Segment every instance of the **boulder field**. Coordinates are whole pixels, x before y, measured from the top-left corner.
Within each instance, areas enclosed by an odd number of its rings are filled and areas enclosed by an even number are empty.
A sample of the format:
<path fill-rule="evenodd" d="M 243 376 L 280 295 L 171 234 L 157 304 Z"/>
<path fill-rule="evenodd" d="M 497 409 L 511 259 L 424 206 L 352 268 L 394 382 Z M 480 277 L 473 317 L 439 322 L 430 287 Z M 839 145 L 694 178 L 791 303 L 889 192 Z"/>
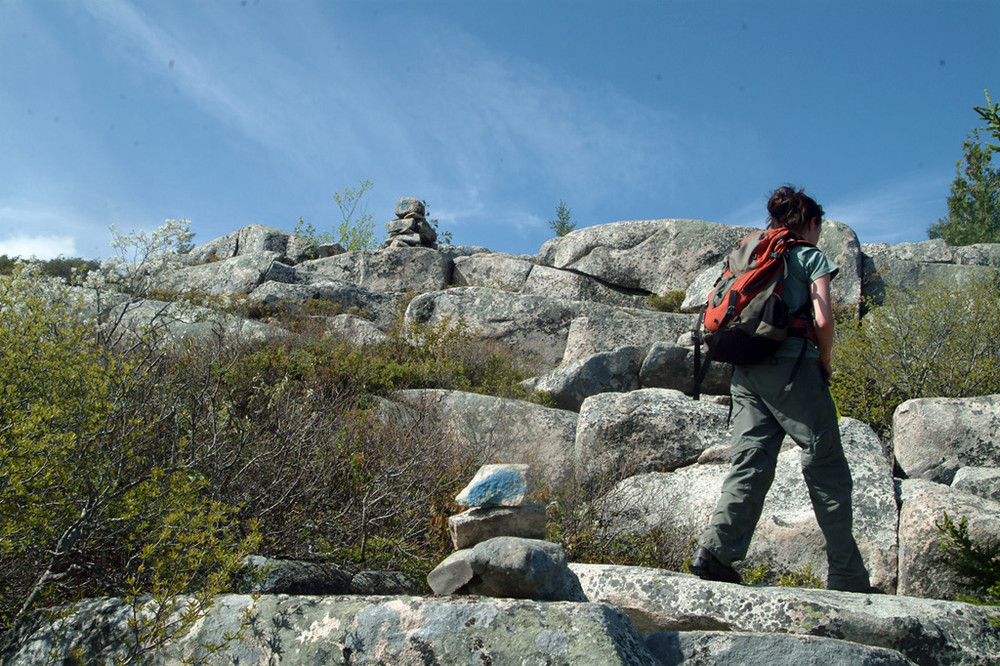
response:
<path fill-rule="evenodd" d="M 406 210 L 388 248 L 350 253 L 335 245 L 318 246 L 275 228 L 253 225 L 196 248 L 171 273 L 159 277 L 159 288 L 237 297 L 266 306 L 298 307 L 311 300 L 328 301 L 342 311 L 331 323 L 343 337 L 360 345 L 380 342 L 404 308 L 407 327 L 458 324 L 516 355 L 535 375 L 524 388 L 549 394 L 558 407 L 446 390 L 406 390 L 378 403 L 385 417 L 404 424 L 430 417 L 475 461 L 527 465 L 542 485 L 579 484 L 605 512 L 606 529 L 628 534 L 654 530 L 690 531 L 706 523 L 728 463 L 728 368 L 717 367 L 702 386 L 702 399 L 691 398 L 693 310 L 705 297 L 729 248 L 754 230 L 694 220 L 631 221 L 588 227 L 546 242 L 537 255 L 509 255 L 477 247 L 437 245 Z M 633 567 L 556 562 L 544 585 L 548 598 L 512 598 L 483 583 L 477 593 L 421 596 L 407 580 L 384 585 L 344 584 L 307 593 L 285 587 L 222 596 L 195 626 L 155 650 L 154 663 L 375 664 L 1000 664 L 1000 609 L 949 601 L 961 588 L 938 560 L 936 521 L 944 514 L 965 520 L 976 543 L 997 545 L 1000 528 L 1000 395 L 973 398 L 912 400 L 897 408 L 893 442 L 882 442 L 867 424 L 844 418 L 839 424 L 854 477 L 855 533 L 880 595 L 706 582 L 687 574 Z M 882 298 L 886 280 L 961 282 L 977 275 L 1000 276 L 1000 244 L 950 248 L 940 242 L 861 245 L 849 226 L 827 221 L 819 245 L 842 269 L 832 288 L 839 305 L 857 309 L 863 297 Z M 46 664 L 53 651 L 78 651 L 82 663 L 107 663 L 121 645 L 136 608 L 119 599 L 94 599 L 68 607 L 54 623 L 39 615 L 19 626 L 13 643 L 0 646 L 0 664 Z M 825 553 L 791 441 L 786 443 L 747 562 L 825 577 Z M 281 336 L 284 330 L 255 321 L 152 301 L 123 302 L 114 325 L 134 330 L 169 311 L 168 334 L 180 339 Z M 651 305 L 670 292 L 682 292 L 682 312 L 659 312 Z M 204 648 L 229 633 L 236 636 L 214 654 Z"/>

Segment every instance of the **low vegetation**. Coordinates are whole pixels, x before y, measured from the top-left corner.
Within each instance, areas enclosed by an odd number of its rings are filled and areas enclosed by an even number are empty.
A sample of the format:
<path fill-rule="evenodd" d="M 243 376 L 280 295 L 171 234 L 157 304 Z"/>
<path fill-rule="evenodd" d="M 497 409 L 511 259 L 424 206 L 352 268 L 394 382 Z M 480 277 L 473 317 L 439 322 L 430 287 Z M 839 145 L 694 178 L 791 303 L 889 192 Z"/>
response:
<path fill-rule="evenodd" d="M 1000 289 L 992 277 L 969 280 L 956 289 L 952 283 L 932 282 L 924 284 L 889 284 L 882 304 L 866 303 L 867 314 L 860 320 L 843 321 L 838 325 L 833 364 L 832 392 L 841 413 L 869 424 L 885 438 L 891 434 L 892 416 L 897 406 L 908 399 L 928 397 L 966 397 L 1000 393 L 1000 319 L 996 315 Z"/>

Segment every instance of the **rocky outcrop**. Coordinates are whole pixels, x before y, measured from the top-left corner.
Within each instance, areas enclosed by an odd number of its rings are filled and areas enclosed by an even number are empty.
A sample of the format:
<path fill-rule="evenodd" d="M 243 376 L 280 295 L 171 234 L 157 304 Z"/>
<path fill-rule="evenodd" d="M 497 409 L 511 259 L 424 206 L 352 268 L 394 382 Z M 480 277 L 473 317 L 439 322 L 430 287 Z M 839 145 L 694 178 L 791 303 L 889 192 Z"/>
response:
<path fill-rule="evenodd" d="M 295 267 L 297 273 L 309 273 L 333 281 L 355 285 L 372 291 L 401 293 L 412 292 L 425 292 L 443 289 L 451 283 L 453 263 L 443 254 L 428 247 L 399 247 L 382 250 L 369 250 L 350 252 L 326 258 L 302 262 Z"/>
<path fill-rule="evenodd" d="M 531 258 L 503 253 L 482 253 L 454 259 L 454 283 L 458 286 L 478 286 L 507 291 L 520 292 L 524 286 L 529 274 L 535 265 Z"/>
<path fill-rule="evenodd" d="M 569 602 L 470 597 L 354 596 L 313 597 L 280 595 L 230 595 L 218 597 L 205 618 L 146 657 L 153 663 L 179 664 L 183 658 L 208 664 L 263 663 L 279 660 L 283 664 L 410 664 L 527 663 L 672 666 L 682 664 L 771 664 L 793 666 L 812 663 L 966 665 L 995 663 L 1000 651 L 1000 638 L 990 620 L 1000 609 L 954 602 L 777 587 L 744 586 L 704 581 L 688 575 L 638 567 L 570 564 L 569 569 L 585 600 Z M 31 665 L 51 663 L 53 655 L 75 652 L 83 663 L 109 663 L 128 642 L 133 608 L 121 599 L 99 599 L 76 604 L 53 623 L 40 616 L 19 625 L 14 644 L 0 646 L 4 663 Z M 205 646 L 211 643 L 220 647 L 213 653 Z"/>
<path fill-rule="evenodd" d="M 408 420 L 426 418 L 436 423 L 443 433 L 455 442 L 457 450 L 477 463 L 499 462 L 528 464 L 540 477 L 542 483 L 552 487 L 568 481 L 573 471 L 573 449 L 577 426 L 577 415 L 571 412 L 541 406 L 527 401 L 499 398 L 464 392 L 432 389 L 399 391 L 392 397 L 399 403 L 410 409 L 401 418 L 405 427 Z"/>
<path fill-rule="evenodd" d="M 862 245 L 864 278 L 863 295 L 877 303 L 884 299 L 886 286 L 895 284 L 920 285 L 936 282 L 959 285 L 970 279 L 1000 276 L 1000 244 L 981 244 L 959 247 L 950 247 L 941 239 L 893 245 L 881 243 Z"/>
<path fill-rule="evenodd" d="M 183 257 L 186 262 L 191 265 L 203 264 L 230 259 L 242 255 L 256 253 L 275 253 L 281 257 L 283 261 L 294 264 L 304 260 L 320 258 L 344 252 L 343 248 L 337 244 L 316 244 L 305 238 L 269 226 L 254 224 L 242 228 L 234 232 L 194 248 Z"/>
<path fill-rule="evenodd" d="M 951 484 L 952 488 L 988 499 L 1000 502 L 1000 467 L 970 467 L 961 467 L 956 473 Z"/>
<path fill-rule="evenodd" d="M 588 600 L 607 602 L 625 611 L 650 642 L 659 632 L 717 631 L 777 635 L 790 634 L 825 637 L 897 651 L 916 664 L 927 665 L 995 663 L 1000 656 L 1000 634 L 992 626 L 990 618 L 998 608 L 885 595 L 868 595 L 835 591 L 737 585 L 699 580 L 690 575 L 645 568 L 602 565 L 570 564 Z"/>
<path fill-rule="evenodd" d="M 267 280 L 248 295 L 248 301 L 260 304 L 272 310 L 300 310 L 307 309 L 311 301 L 325 303 L 337 309 L 338 313 L 362 315 L 382 332 L 388 330 L 398 318 L 401 300 L 399 294 L 374 291 L 356 285 L 317 278 L 295 283 L 273 280 Z"/>
<path fill-rule="evenodd" d="M 971 542 L 994 552 L 1000 550 L 1000 502 L 985 499 L 944 485 L 921 479 L 899 481 L 901 504 L 899 518 L 898 538 L 900 563 L 898 592 L 905 595 L 936 598 L 951 598 L 964 590 L 951 570 L 942 566 L 941 560 L 944 554 L 939 545 L 941 538 L 939 527 L 946 514 L 956 525 L 965 518 Z"/>
<path fill-rule="evenodd" d="M 595 354 L 629 346 L 637 346 L 647 352 L 659 342 L 673 344 L 695 327 L 696 318 L 689 314 L 655 312 L 646 310 L 626 310 L 616 309 L 609 312 L 601 312 L 592 316 L 584 315 L 573 318 L 569 325 L 564 352 L 561 363 L 567 365 L 587 358 Z"/>
<path fill-rule="evenodd" d="M 903 403 L 896 409 L 893 419 L 893 445 L 896 459 L 904 473 L 910 477 L 919 477 L 950 485 L 957 469 L 967 466 L 985 466 L 1000 467 L 1000 395 L 972 398 L 945 399 L 939 398 L 910 400 Z"/>
<path fill-rule="evenodd" d="M 413 299 L 407 308 L 404 321 L 410 327 L 435 326 L 461 326 L 467 332 L 496 343 L 524 361 L 529 367 L 546 370 L 554 368 L 561 360 L 564 352 L 570 323 L 578 316 L 601 316 L 617 310 L 610 306 L 582 301 L 574 301 L 543 296 L 519 294 L 481 287 L 459 287 L 424 294 Z"/>
<path fill-rule="evenodd" d="M 328 319 L 328 325 L 331 334 L 339 336 L 347 343 L 356 346 L 362 346 L 385 344 L 390 342 L 391 338 L 370 321 L 361 317 L 350 314 L 341 314 Z"/>
<path fill-rule="evenodd" d="M 284 258 L 281 253 L 270 251 L 259 251 L 255 252 L 244 252 L 231 258 L 196 265 L 181 267 L 161 275 L 152 283 L 155 288 L 167 291 L 184 292 L 194 291 L 216 296 L 221 295 L 238 295 L 247 294 L 263 282 L 273 263 Z"/>
<path fill-rule="evenodd" d="M 326 596 L 351 594 L 370 595 L 419 595 L 422 590 L 419 582 L 411 576 L 396 571 L 364 571 L 352 573 L 330 562 L 312 562 L 270 558 L 256 555 L 245 558 L 239 592 L 251 594 L 281 594 Z"/>
<path fill-rule="evenodd" d="M 730 429 L 727 420 L 727 409 L 720 405 L 694 400 L 677 391 L 662 389 L 644 389 L 625 393 L 606 393 L 593 396 L 583 402 L 575 439 L 576 480 L 584 485 L 596 479 L 618 479 L 645 472 L 674 470 L 695 463 L 702 452 L 711 447 L 728 442 Z"/>
<path fill-rule="evenodd" d="M 728 394 L 732 376 L 732 366 L 724 363 L 710 363 L 700 386 L 695 387 L 695 345 L 686 346 L 664 342 L 657 342 L 650 349 L 642 363 L 639 374 L 640 384 L 645 387 L 674 389 L 690 395 L 697 391 L 718 396 Z M 703 364 L 706 362 L 703 356 L 698 362 Z"/>
<path fill-rule="evenodd" d="M 602 501 L 607 531 L 614 533 L 632 533 L 662 530 L 668 533 L 697 535 L 697 530 L 707 524 L 728 470 L 725 464 L 696 464 L 681 467 L 670 473 L 635 474 L 620 482 Z M 801 471 L 797 447 L 789 441 L 779 455 L 775 479 L 764 505 L 763 512 L 744 564 L 748 567 L 761 564 L 784 571 L 809 571 L 824 581 L 827 569 L 824 540 L 815 519 Z M 895 590 L 897 571 L 896 529 L 897 525 L 896 500 L 890 467 L 883 454 L 881 444 L 869 427 L 851 419 L 841 419 L 841 435 L 854 480 L 854 531 L 874 585 L 886 590 Z M 686 429 L 673 423 L 669 426 L 688 437 L 689 447 L 683 450 L 685 459 L 689 461 L 713 444 L 726 443 L 724 408 L 692 401 L 677 393 L 673 405 L 688 399 L 693 419 L 704 419 L 705 427 Z M 706 417 L 711 410 L 720 410 L 724 413 L 718 421 Z M 671 440 L 650 435 L 649 442 Z M 635 429 L 639 434 L 655 428 L 647 427 Z M 671 410 L 664 405 L 659 413 L 668 414 Z M 586 420 L 581 412 L 581 432 Z M 699 433 L 701 440 L 692 439 L 695 432 Z M 717 422 L 714 431 L 706 427 Z"/>
<path fill-rule="evenodd" d="M 555 268 L 574 271 L 618 287 L 662 295 L 675 290 L 684 291 L 699 274 L 722 259 L 744 237 L 752 233 L 754 229 L 693 220 L 659 220 L 618 222 L 579 229 L 546 242 L 539 251 L 538 263 Z"/>
<path fill-rule="evenodd" d="M 160 301 L 142 299 L 123 303 L 110 309 L 105 315 L 105 330 L 110 339 L 117 339 L 121 337 L 137 337 L 150 334 L 178 342 L 185 340 L 198 343 L 232 342 L 238 340 L 259 340 L 282 337 L 288 333 L 284 329 L 233 315 L 222 314 L 212 309 L 178 302 L 169 303 Z"/>
<path fill-rule="evenodd" d="M 563 367 L 531 383 L 531 390 L 550 394 L 553 398 L 557 407 L 564 410 L 579 411 L 585 399 L 600 393 L 613 392 L 628 392 L 640 388 L 639 371 L 643 360 L 642 349 L 629 346 L 610 352 L 602 352 Z"/>

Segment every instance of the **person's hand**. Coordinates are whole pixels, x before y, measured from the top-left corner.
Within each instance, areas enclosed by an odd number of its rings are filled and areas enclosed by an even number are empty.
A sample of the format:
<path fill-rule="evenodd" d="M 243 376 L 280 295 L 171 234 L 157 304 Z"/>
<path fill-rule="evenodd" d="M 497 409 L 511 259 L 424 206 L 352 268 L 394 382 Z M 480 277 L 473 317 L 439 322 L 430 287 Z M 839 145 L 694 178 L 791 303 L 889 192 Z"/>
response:
<path fill-rule="evenodd" d="M 821 359 L 821 365 L 823 376 L 824 381 L 828 384 L 830 383 L 830 379 L 832 375 L 832 368 L 830 359 Z"/>

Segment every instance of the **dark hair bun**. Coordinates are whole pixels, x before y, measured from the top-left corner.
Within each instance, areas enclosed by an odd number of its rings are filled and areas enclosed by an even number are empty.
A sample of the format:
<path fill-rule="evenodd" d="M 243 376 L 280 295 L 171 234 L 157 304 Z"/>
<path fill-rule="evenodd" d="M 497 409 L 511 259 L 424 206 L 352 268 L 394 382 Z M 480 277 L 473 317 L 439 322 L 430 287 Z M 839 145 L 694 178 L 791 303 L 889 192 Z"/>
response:
<path fill-rule="evenodd" d="M 771 228 L 785 227 L 797 233 L 801 231 L 814 219 L 822 220 L 824 213 L 822 208 L 812 198 L 805 194 L 803 189 L 796 190 L 792 185 L 783 185 L 775 190 L 770 196 L 767 206 L 769 216 L 767 225 Z"/>

